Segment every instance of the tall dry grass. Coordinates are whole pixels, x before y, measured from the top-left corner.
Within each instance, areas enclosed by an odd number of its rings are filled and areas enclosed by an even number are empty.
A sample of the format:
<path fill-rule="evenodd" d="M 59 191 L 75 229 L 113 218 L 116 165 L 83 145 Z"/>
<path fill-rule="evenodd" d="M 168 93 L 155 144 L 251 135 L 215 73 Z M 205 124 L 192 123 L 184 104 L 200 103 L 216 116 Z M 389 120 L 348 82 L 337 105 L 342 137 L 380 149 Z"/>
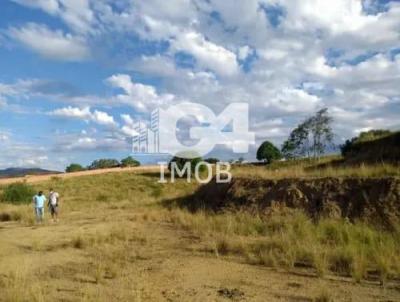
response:
<path fill-rule="evenodd" d="M 0 281 L 0 290 L 1 288 L 0 296 L 1 294 L 0 300 L 18 302 L 32 301 L 35 302 L 42 302 L 46 301 L 45 296 L 45 291 L 39 280 L 32 273 L 29 269 L 30 264 L 26 262 L 17 264 L 19 265 L 14 269 L 9 271 L 3 272 L 3 277 Z"/>
<path fill-rule="evenodd" d="M 328 166 L 320 168 L 312 168 L 314 164 L 302 163 L 293 163 L 293 165 L 285 165 L 281 167 L 275 165 L 271 167 L 265 166 L 234 166 L 232 171 L 234 176 L 247 177 L 255 177 L 273 179 L 296 178 L 310 178 L 333 177 L 359 177 L 363 178 L 374 177 L 387 177 L 391 176 L 396 177 L 400 177 L 400 169 L 398 166 L 389 164 L 372 164 L 368 165 L 364 164 L 353 166 Z"/>
<path fill-rule="evenodd" d="M 16 205 L 0 203 L 0 222 L 4 222 L 15 221 L 20 222 L 26 225 L 30 226 L 34 224 L 35 222 L 35 216 L 34 209 L 32 205 Z"/>
<path fill-rule="evenodd" d="M 177 209 L 169 211 L 169 221 L 179 225 L 202 237 L 210 243 L 210 249 L 218 255 L 234 254 L 244 257 L 249 263 L 258 264 L 274 267 L 282 267 L 290 269 L 296 267 L 305 267 L 313 269 L 316 275 L 321 276 L 330 273 L 351 277 L 358 282 L 364 279 L 372 279 L 377 278 L 383 284 L 389 279 L 399 278 L 400 274 L 400 234 L 380 231 L 360 222 L 353 224 L 343 220 L 323 219 L 315 223 L 304 214 L 300 212 L 287 209 L 273 212 L 266 216 L 255 216 L 245 212 L 217 214 L 212 214 L 203 212 L 193 213 Z"/>

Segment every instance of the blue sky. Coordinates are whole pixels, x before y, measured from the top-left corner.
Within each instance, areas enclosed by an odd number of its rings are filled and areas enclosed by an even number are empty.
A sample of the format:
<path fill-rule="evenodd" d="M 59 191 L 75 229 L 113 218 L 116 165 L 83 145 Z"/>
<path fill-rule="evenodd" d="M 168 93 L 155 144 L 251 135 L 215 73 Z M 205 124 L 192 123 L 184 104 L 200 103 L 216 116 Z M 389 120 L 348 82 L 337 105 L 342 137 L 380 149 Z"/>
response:
<path fill-rule="evenodd" d="M 231 102 L 247 102 L 250 107 L 250 130 L 256 133 L 257 144 L 267 139 L 279 145 L 298 122 L 322 107 L 328 107 L 335 120 L 334 127 L 337 143 L 362 131 L 376 128 L 399 129 L 400 99 L 399 85 L 400 71 L 400 1 L 348 0 L 327 1 L 315 0 L 250 0 L 246 1 L 212 0 L 148 0 L 144 1 L 124 0 L 5 0 L 0 3 L 0 143 L 2 148 L 0 168 L 15 166 L 35 166 L 63 170 L 68 163 L 77 162 L 86 165 L 96 158 L 105 157 L 122 158 L 130 154 L 129 138 L 134 123 L 140 119 L 148 119 L 151 110 L 188 101 L 205 104 L 219 114 Z M 227 159 L 240 157 L 254 159 L 255 145 L 245 154 L 233 154 L 228 146 L 218 145 L 212 155 Z M 146 162 L 158 160 L 154 158 L 139 158 Z"/>

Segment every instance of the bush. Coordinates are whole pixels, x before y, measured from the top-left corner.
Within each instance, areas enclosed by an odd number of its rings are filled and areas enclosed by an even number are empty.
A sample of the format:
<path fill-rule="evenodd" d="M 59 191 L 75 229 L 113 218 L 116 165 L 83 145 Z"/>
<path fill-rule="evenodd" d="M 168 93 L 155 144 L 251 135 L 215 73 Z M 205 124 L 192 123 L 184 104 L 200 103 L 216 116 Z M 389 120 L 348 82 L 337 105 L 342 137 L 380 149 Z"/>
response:
<path fill-rule="evenodd" d="M 118 167 L 120 166 L 120 162 L 118 160 L 114 159 L 100 159 L 92 162 L 92 164 L 88 167 L 90 170 L 99 169 L 111 168 Z"/>
<path fill-rule="evenodd" d="M 140 162 L 135 159 L 131 156 L 128 156 L 128 157 L 121 160 L 121 166 L 124 167 L 133 167 L 140 166 Z"/>
<path fill-rule="evenodd" d="M 66 168 L 66 172 L 68 173 L 75 172 L 84 171 L 85 169 L 84 167 L 79 164 L 73 163 L 71 164 Z"/>
<path fill-rule="evenodd" d="M 203 161 L 201 157 L 191 158 L 192 159 L 177 157 L 179 156 L 176 156 L 172 158 L 168 165 L 169 172 L 170 171 L 172 171 L 172 163 L 174 162 L 176 165 L 178 169 L 182 171 L 184 166 L 188 161 L 190 164 L 190 171 L 192 174 L 195 173 L 195 169 L 198 163 L 202 162 Z M 199 172 L 203 172 L 207 169 L 206 168 L 204 164 L 199 167 Z M 183 177 L 187 176 L 187 174 L 186 172 L 183 176 Z"/>
<path fill-rule="evenodd" d="M 32 200 L 32 198 L 35 194 L 36 193 L 33 187 L 25 183 L 15 183 L 7 186 L 5 188 L 1 197 L 1 201 L 5 202 L 9 202 L 17 204 L 24 203 L 30 203 Z"/>

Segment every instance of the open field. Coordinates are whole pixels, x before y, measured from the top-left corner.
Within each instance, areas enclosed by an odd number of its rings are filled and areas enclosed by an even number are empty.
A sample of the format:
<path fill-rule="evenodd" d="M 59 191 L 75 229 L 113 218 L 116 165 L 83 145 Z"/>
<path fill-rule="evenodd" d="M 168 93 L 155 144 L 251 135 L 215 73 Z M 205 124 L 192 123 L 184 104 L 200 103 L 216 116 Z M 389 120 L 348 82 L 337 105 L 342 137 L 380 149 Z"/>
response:
<path fill-rule="evenodd" d="M 61 196 L 61 219 L 59 223 L 50 223 L 47 212 L 44 225 L 34 225 L 31 205 L 0 204 L 0 217 L 7 221 L 0 222 L 0 301 L 383 301 L 398 301 L 400 297 L 400 235 L 396 232 L 380 231 L 361 222 L 353 223 L 342 220 L 322 219 L 315 223 L 301 212 L 276 208 L 266 215 L 255 215 L 244 212 L 228 212 L 214 214 L 202 211 L 192 212 L 177 206 L 176 201 L 190 195 L 198 188 L 198 184 L 179 181 L 173 184 L 158 184 L 158 173 L 126 171 L 122 173 L 111 173 L 70 178 L 52 178 L 32 184 L 38 189 L 56 188 Z"/>

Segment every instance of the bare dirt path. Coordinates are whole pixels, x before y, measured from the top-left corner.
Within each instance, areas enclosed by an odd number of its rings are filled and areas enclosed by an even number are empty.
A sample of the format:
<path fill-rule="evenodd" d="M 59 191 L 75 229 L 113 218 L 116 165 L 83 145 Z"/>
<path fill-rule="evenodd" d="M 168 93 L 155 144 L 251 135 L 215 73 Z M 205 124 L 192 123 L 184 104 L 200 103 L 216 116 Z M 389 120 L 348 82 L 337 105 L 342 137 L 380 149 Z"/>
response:
<path fill-rule="evenodd" d="M 91 175 L 95 175 L 109 173 L 134 172 L 156 172 L 160 170 L 159 166 L 155 165 L 151 165 L 147 166 L 134 167 L 122 168 L 112 168 L 106 169 L 90 170 L 78 172 L 66 173 L 55 174 L 41 175 L 28 175 L 24 177 L 4 178 L 0 178 L 0 185 L 8 184 L 18 182 L 26 182 L 30 183 L 41 182 L 49 180 L 55 177 L 64 179 L 82 176 Z"/>
<path fill-rule="evenodd" d="M 206 301 L 326 301 L 317 299 L 325 290 L 334 301 L 400 301 L 400 288 L 392 287 L 383 288 L 377 284 L 357 284 L 345 279 L 317 279 L 300 271 L 289 273 L 255 265 L 249 265 L 236 258 L 217 257 L 200 239 L 168 222 L 162 217 L 153 214 L 146 208 L 137 208 L 133 209 L 104 205 L 94 210 L 75 210 L 65 214 L 61 222 L 57 224 L 46 223 L 40 226 L 25 226 L 15 222 L 0 223 L 0 293 L 2 285 L 16 283 L 16 292 L 23 291 L 22 297 L 30 297 L 29 289 L 37 284 L 32 301 Z M 0 294 L 0 301 L 9 301 L 6 296 Z"/>

